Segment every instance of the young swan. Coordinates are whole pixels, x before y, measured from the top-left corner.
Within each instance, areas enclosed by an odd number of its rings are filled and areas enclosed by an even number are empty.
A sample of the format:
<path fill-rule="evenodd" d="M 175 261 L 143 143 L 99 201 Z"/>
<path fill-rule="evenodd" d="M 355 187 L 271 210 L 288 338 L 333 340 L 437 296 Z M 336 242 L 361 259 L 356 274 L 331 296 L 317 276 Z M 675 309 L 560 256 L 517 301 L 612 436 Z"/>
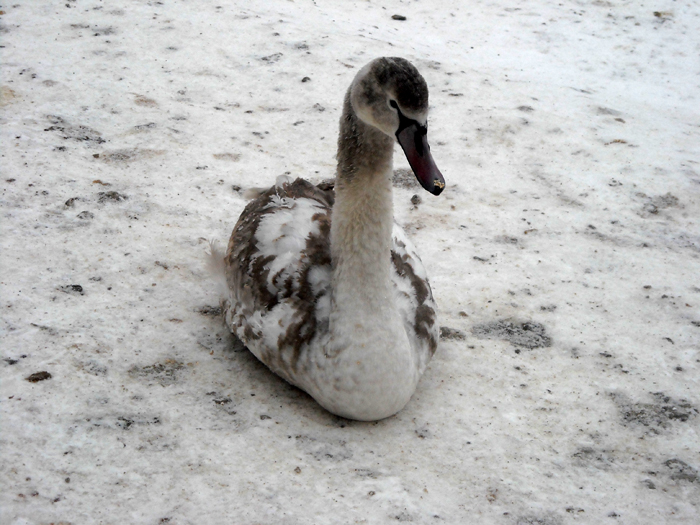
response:
<path fill-rule="evenodd" d="M 432 159 L 427 139 L 428 88 L 416 68 L 403 58 L 379 58 L 366 65 L 356 76 L 347 93 L 340 122 L 335 186 L 279 177 L 276 184 L 247 205 L 236 224 L 223 260 L 228 291 L 223 303 L 227 325 L 264 364 L 281 377 L 307 392 L 328 411 L 346 418 L 370 421 L 392 416 L 406 405 L 438 344 L 438 330 L 434 301 L 424 268 L 412 244 L 393 220 L 391 179 L 394 141 L 398 140 L 421 186 L 436 196 L 444 189 L 444 180 Z"/>

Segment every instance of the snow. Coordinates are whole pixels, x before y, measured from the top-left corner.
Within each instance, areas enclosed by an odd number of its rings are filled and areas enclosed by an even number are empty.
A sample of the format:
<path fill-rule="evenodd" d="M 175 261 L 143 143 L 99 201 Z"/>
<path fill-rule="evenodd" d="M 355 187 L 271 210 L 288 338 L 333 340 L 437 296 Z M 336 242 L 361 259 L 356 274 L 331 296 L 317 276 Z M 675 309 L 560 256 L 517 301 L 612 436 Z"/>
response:
<path fill-rule="evenodd" d="M 1 6 L 1 260 L 0 522 L 11 524 L 68 523 L 445 523 L 525 524 L 612 523 L 698 523 L 700 519 L 700 224 L 700 46 L 698 5 L 671 1 L 463 2 L 205 1 L 20 0 Z M 275 376 L 229 336 L 216 313 L 217 287 L 205 268 L 209 238 L 226 241 L 252 187 L 270 186 L 284 173 L 319 181 L 333 176 L 337 123 L 344 93 L 359 67 L 379 55 L 405 56 L 420 69 L 432 89 L 429 140 L 448 187 L 438 198 L 413 188 L 396 187 L 394 212 L 420 253 L 430 276 L 445 337 L 409 405 L 394 418 L 370 424 L 338 419 Z M 52 377 L 32 383 L 25 378 L 44 370 Z M 396 168 L 408 168 L 397 147 Z"/>

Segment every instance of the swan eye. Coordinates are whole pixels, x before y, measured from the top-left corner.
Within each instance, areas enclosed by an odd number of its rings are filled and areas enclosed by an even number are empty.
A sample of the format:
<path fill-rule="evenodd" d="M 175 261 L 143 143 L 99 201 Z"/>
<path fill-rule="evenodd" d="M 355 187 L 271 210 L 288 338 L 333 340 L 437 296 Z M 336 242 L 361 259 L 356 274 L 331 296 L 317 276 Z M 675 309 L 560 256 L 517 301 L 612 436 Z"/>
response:
<path fill-rule="evenodd" d="M 392 107 L 398 111 L 398 105 L 395 100 L 390 100 L 390 106 Z"/>

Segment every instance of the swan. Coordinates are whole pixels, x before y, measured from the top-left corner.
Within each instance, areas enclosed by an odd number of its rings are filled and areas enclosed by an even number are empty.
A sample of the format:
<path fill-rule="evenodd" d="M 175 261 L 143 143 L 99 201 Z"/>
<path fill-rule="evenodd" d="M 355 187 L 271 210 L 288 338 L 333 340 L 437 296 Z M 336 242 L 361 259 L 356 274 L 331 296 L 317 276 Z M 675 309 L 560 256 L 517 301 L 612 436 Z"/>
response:
<path fill-rule="evenodd" d="M 428 87 L 418 70 L 404 58 L 384 57 L 373 60 L 358 72 L 345 96 L 339 131 L 336 182 L 316 185 L 300 178 L 278 177 L 276 183 L 247 204 L 233 231 L 222 264 L 227 289 L 221 304 L 226 324 L 257 358 L 285 380 L 309 393 L 320 405 L 332 413 L 348 419 L 375 421 L 394 415 L 407 404 L 439 341 L 436 307 L 425 270 L 411 242 L 393 219 L 392 185 L 394 140 L 398 140 L 422 188 L 437 196 L 446 184 L 432 157 L 427 140 Z"/>

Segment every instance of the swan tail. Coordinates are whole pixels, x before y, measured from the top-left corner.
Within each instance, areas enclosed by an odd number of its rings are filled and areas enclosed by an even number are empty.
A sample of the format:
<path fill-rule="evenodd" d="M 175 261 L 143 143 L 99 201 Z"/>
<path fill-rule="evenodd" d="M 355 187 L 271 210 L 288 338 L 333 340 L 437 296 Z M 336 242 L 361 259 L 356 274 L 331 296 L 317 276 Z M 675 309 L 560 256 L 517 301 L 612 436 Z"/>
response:
<path fill-rule="evenodd" d="M 222 248 L 217 240 L 210 240 L 209 245 L 209 249 L 207 253 L 207 269 L 214 279 L 217 285 L 218 291 L 221 298 L 227 298 L 229 294 L 228 289 L 225 272 L 225 252 Z"/>
<path fill-rule="evenodd" d="M 266 192 L 269 188 L 254 187 L 246 189 L 243 193 L 243 198 L 247 200 L 252 200 L 256 199 Z"/>
<path fill-rule="evenodd" d="M 265 193 L 271 188 L 268 187 L 253 187 L 248 189 L 243 192 L 243 197 L 247 200 L 252 200 L 256 199 L 261 196 Z M 281 189 L 286 185 L 293 183 L 294 179 L 292 179 L 289 175 L 285 174 L 279 176 L 276 178 L 275 187 Z"/>

